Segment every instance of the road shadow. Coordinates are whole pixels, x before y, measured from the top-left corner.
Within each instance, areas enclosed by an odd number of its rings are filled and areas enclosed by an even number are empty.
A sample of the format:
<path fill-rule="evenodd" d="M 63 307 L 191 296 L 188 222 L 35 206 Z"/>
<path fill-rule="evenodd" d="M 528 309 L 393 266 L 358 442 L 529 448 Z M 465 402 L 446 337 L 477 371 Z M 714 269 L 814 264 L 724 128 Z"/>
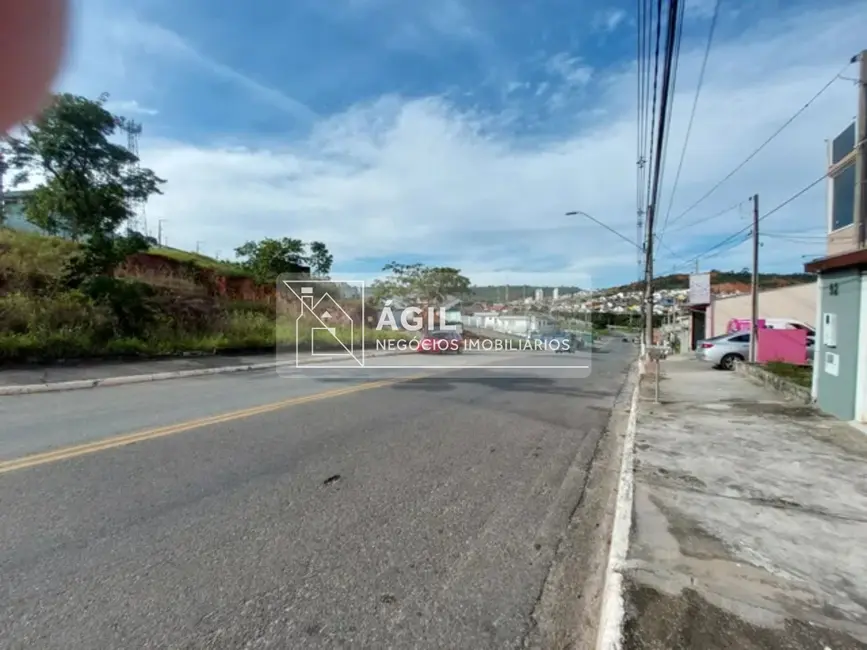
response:
<path fill-rule="evenodd" d="M 471 376 L 456 377 L 443 374 L 437 376 L 418 378 L 393 384 L 388 388 L 395 391 L 410 392 L 441 393 L 461 392 L 468 386 L 482 386 L 493 390 L 527 394 L 528 393 L 551 396 L 555 395 L 571 397 L 596 398 L 607 398 L 612 396 L 612 390 L 596 390 L 592 388 L 592 378 L 557 378 L 517 375 L 494 377 Z M 343 384 L 357 382 L 357 379 L 328 377 L 320 380 L 324 383 Z"/>

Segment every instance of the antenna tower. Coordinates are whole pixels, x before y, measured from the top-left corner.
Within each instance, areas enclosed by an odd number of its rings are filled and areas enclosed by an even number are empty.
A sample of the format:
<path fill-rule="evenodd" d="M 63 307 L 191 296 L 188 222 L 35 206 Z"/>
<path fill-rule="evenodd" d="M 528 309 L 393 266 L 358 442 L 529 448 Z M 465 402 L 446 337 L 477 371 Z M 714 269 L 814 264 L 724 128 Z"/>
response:
<path fill-rule="evenodd" d="M 144 211 L 144 203 L 136 200 L 129 200 L 130 217 L 127 226 L 129 230 L 133 230 L 147 234 L 147 228 L 146 219 Z M 128 151 L 138 158 L 139 154 L 139 147 L 138 143 L 139 137 L 142 131 L 142 125 L 134 121 L 130 120 L 125 122 L 123 127 L 127 134 L 127 147 Z M 135 167 L 139 165 L 138 160 L 136 160 Z"/>

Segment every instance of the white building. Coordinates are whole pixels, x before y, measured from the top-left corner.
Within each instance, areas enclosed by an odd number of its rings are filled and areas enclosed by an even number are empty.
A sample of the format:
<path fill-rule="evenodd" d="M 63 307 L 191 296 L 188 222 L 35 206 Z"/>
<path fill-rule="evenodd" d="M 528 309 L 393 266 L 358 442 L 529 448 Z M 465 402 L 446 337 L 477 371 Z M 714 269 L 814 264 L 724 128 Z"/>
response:
<path fill-rule="evenodd" d="M 535 301 L 537 302 L 541 302 L 544 298 L 544 290 L 538 287 L 535 291 Z"/>
<path fill-rule="evenodd" d="M 557 329 L 557 323 L 556 319 L 543 315 L 532 314 L 526 315 L 502 315 L 497 312 L 477 312 L 470 316 L 464 316 L 462 320 L 464 328 L 477 329 L 486 329 L 521 336 L 526 336 L 532 333 L 554 333 Z"/>
<path fill-rule="evenodd" d="M 554 288 L 552 294 L 552 299 L 555 301 L 557 301 L 559 297 L 559 290 L 558 288 Z"/>

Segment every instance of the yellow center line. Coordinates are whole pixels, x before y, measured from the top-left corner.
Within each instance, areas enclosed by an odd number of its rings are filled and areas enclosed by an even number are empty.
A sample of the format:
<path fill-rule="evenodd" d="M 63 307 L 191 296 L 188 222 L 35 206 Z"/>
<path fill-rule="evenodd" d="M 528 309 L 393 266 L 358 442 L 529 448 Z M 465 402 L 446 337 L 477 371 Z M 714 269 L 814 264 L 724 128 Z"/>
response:
<path fill-rule="evenodd" d="M 273 412 L 289 407 L 347 395 L 415 380 L 429 376 L 428 374 L 366 383 L 289 399 L 223 414 L 191 420 L 175 424 L 107 438 L 95 442 L 80 444 L 0 462 L 0 474 L 64 460 L 176 434 L 191 430 Z"/>

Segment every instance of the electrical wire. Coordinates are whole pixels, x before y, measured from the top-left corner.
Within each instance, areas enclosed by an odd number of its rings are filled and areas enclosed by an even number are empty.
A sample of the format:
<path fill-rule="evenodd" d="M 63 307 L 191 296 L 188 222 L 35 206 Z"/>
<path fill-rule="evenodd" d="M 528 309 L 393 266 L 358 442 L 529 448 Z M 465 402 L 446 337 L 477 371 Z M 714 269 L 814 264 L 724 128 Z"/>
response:
<path fill-rule="evenodd" d="M 678 221 L 709 197 L 721 186 L 732 177 L 746 165 L 789 126 L 808 108 L 838 80 L 843 72 L 851 65 L 851 60 L 836 74 L 832 78 L 797 111 L 789 118 L 770 136 L 729 173 L 698 200 L 691 205 L 679 215 L 670 222 L 674 223 Z"/>
<path fill-rule="evenodd" d="M 649 208 L 653 205 L 653 180 L 657 175 L 656 169 L 658 165 L 656 163 L 657 153 L 658 147 L 654 148 L 653 137 L 656 131 L 656 115 L 657 97 L 659 82 L 659 64 L 660 48 L 662 25 L 662 0 L 657 0 L 656 33 L 656 37 L 655 44 L 653 86 L 651 114 L 651 127 L 649 133 L 649 152 L 647 163 L 649 166 L 647 173 L 647 190 L 646 194 Z M 648 234 L 648 239 L 652 236 L 652 232 Z M 645 229 L 649 227 L 646 222 Z"/>
<path fill-rule="evenodd" d="M 702 253 L 691 258 L 688 263 L 693 263 L 708 256 L 708 253 L 712 252 L 738 238 L 747 235 L 738 244 L 750 238 L 750 232 L 753 226 L 751 222 L 750 224 L 729 236 Z M 811 189 L 823 181 L 829 176 L 827 172 L 820 177 L 785 200 L 763 215 L 759 217 L 758 221 L 760 222 L 769 217 L 799 198 Z"/>
<path fill-rule="evenodd" d="M 716 0 L 712 17 L 706 46 L 700 71 L 684 141 L 672 189 L 668 207 L 660 236 L 660 241 L 664 237 L 669 221 L 687 150 L 702 88 L 713 40 L 721 4 L 721 0 Z"/>
<path fill-rule="evenodd" d="M 660 111 L 659 128 L 657 134 L 657 145 L 654 152 L 655 160 L 653 171 L 653 182 L 650 197 L 650 209 L 655 211 L 657 205 L 660 188 L 660 180 L 662 173 L 662 159 L 664 152 L 667 116 L 672 104 L 672 93 L 671 76 L 673 65 L 674 51 L 676 42 L 679 0 L 671 0 L 667 17 L 668 21 L 666 36 L 666 42 L 663 65 L 663 76 L 660 97 Z M 652 224 L 648 224 L 648 240 L 652 240 L 653 236 Z"/>
<path fill-rule="evenodd" d="M 668 93 L 669 99 L 669 108 L 665 121 L 665 136 L 662 150 L 661 167 L 659 183 L 660 188 L 664 186 L 664 181 L 667 164 L 668 145 L 671 131 L 671 123 L 673 115 L 673 105 L 676 88 L 676 84 L 682 37 L 683 18 L 685 9 L 685 1 L 680 3 L 673 10 L 675 16 L 673 29 L 675 30 L 674 41 L 674 47 L 671 66 L 670 88 Z"/>
<path fill-rule="evenodd" d="M 647 10 L 648 4 L 647 0 L 637 0 L 637 126 L 636 177 L 636 242 L 643 242 L 643 219 L 645 200 L 643 191 L 644 183 L 644 144 L 646 140 L 645 130 L 647 126 L 646 79 L 649 75 L 649 70 L 645 70 L 649 63 L 649 59 L 645 54 L 645 44 L 649 37 L 649 18 Z M 638 249 L 637 261 L 639 280 L 642 273 L 643 253 L 643 246 Z"/>
<path fill-rule="evenodd" d="M 685 224 L 678 228 L 669 232 L 672 234 L 683 231 L 713 220 L 730 212 L 744 206 L 745 201 L 741 201 L 725 209 L 704 218 Z"/>

